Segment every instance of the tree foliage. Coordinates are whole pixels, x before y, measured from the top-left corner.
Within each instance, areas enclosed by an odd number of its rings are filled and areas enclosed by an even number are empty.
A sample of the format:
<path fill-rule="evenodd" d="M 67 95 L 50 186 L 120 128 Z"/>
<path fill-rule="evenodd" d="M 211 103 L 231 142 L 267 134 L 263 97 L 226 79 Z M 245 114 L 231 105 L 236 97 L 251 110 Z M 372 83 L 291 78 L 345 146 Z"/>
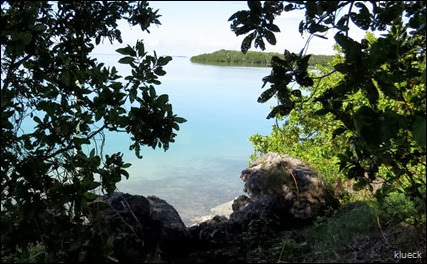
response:
<path fill-rule="evenodd" d="M 264 39 L 274 46 L 272 34 L 281 30 L 273 23 L 276 16 L 295 10 L 305 10 L 305 16 L 299 25 L 299 33 L 308 33 L 310 39 L 314 37 L 326 38 L 325 33 L 332 29 L 336 32 L 334 39 L 340 51 L 341 59 L 334 64 L 332 72 L 325 72 L 320 76 L 312 77 L 308 71 L 308 61 L 311 55 L 304 55 L 307 45 L 297 54 L 284 50 L 285 59 L 272 57 L 272 73 L 263 79 L 265 85 L 269 84 L 269 88 L 261 94 L 258 101 L 264 103 L 274 97 L 279 101 L 267 118 L 281 118 L 290 115 L 290 121 L 284 125 L 285 133 L 291 133 L 296 124 L 297 132 L 307 129 L 326 136 L 326 128 L 331 130 L 326 144 L 333 143 L 339 145 L 333 152 L 338 159 L 339 170 L 349 177 L 357 180 L 359 187 L 368 186 L 378 177 L 383 178 L 385 182 L 381 190 L 377 192 L 377 197 L 380 201 L 393 190 L 402 191 L 419 203 L 421 209 L 425 212 L 426 119 L 425 79 L 426 73 L 426 25 L 426 9 L 425 2 L 417 1 L 307 1 L 271 2 L 267 1 L 262 4 L 258 2 L 248 2 L 249 10 L 237 12 L 230 17 L 231 29 L 238 35 L 247 35 L 242 44 L 242 52 L 246 52 L 255 40 L 255 46 L 265 50 Z M 350 23 L 363 30 L 384 31 L 377 39 L 368 36 L 359 42 L 351 38 Z M 331 75 L 336 75 L 340 78 L 338 82 L 328 83 L 325 89 L 319 88 L 319 81 Z M 310 98 L 303 97 L 299 89 L 291 90 L 289 85 L 296 83 L 310 92 Z M 325 128 L 320 128 L 313 118 L 324 124 Z M 316 149 L 323 149 L 322 142 L 317 142 Z M 308 140 L 318 140 L 323 138 L 315 135 Z M 294 125 L 288 126 L 289 122 L 296 119 Z M 344 142 L 339 135 L 346 135 Z"/>
<path fill-rule="evenodd" d="M 166 151 L 176 135 L 175 130 L 186 120 L 173 114 L 167 95 L 157 95 L 154 85 L 160 84 L 159 77 L 165 74 L 163 67 L 172 59 L 146 53 L 142 40 L 133 45 L 115 50 L 124 56 L 117 62 L 129 65 L 132 74 L 121 77 L 115 67 L 108 67 L 90 55 L 94 47 L 105 40 L 122 42 L 121 32 L 117 27 L 117 20 L 124 19 L 132 26 L 139 25 L 142 31 L 148 32 L 151 24 L 160 24 L 158 14 L 144 2 L 66 2 L 2 1 L 1 8 L 1 156 L 2 256 L 12 256 L 27 249 L 29 244 L 42 243 L 44 250 L 37 261 L 61 261 L 74 262 L 88 260 L 106 261 L 102 257 L 112 256 L 113 239 L 102 221 L 89 225 L 84 222 L 101 208 L 94 190 L 101 190 L 111 194 L 122 177 L 130 177 L 126 169 L 131 165 L 124 162 L 121 152 L 102 156 L 102 145 L 98 145 L 105 131 L 117 132 L 130 134 L 132 142 L 131 148 L 140 159 L 140 146 L 161 147 Z"/>

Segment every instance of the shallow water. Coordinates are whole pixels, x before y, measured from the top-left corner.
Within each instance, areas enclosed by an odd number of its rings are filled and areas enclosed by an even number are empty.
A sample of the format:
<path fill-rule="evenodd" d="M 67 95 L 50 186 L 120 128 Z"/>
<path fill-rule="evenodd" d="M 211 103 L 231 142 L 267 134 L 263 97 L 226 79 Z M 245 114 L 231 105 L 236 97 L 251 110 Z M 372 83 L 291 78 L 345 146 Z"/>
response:
<path fill-rule="evenodd" d="M 253 153 L 252 145 L 247 139 L 254 133 L 269 134 L 274 121 L 266 119 L 274 100 L 269 104 L 258 104 L 257 99 L 262 91 L 262 78 L 270 73 L 270 68 L 257 67 L 214 66 L 191 63 L 188 58 L 175 57 L 165 68 L 167 74 L 160 79 L 162 84 L 156 87 L 157 94 L 168 94 L 174 113 L 187 119 L 187 122 L 180 125 L 176 140 L 166 152 L 160 149 L 142 148 L 143 159 L 139 160 L 128 148 L 130 140 L 127 134 L 117 135 L 107 134 L 105 152 L 123 152 L 125 160 L 133 164 L 128 170 L 130 174 L 129 180 L 123 180 L 118 185 L 119 191 L 147 196 L 155 195 L 165 200 L 176 208 L 185 223 L 190 224 L 195 217 L 210 213 L 211 208 L 228 201 L 243 193 L 243 182 L 239 177 L 242 170 L 248 166 L 249 155 Z M 114 64 L 120 57 L 113 56 L 102 59 L 108 63 Z M 124 71 L 121 65 L 115 64 L 118 69 Z"/>
<path fill-rule="evenodd" d="M 175 207 L 186 224 L 191 224 L 194 218 L 211 213 L 210 209 L 233 199 L 243 193 L 243 182 L 239 177 L 242 170 L 246 168 L 253 150 L 248 138 L 255 133 L 264 135 L 269 134 L 274 121 L 265 119 L 275 101 L 264 104 L 257 103 L 257 98 L 261 94 L 262 78 L 270 73 L 270 68 L 259 67 L 215 66 L 192 63 L 187 57 L 175 57 L 165 68 L 167 74 L 159 79 L 163 83 L 155 88 L 157 94 L 168 94 L 174 113 L 187 119 L 186 123 L 180 124 L 180 129 L 177 133 L 176 142 L 171 144 L 168 151 L 145 147 L 141 149 L 142 159 L 137 159 L 133 151 L 129 151 L 130 137 L 127 133 L 115 134 L 105 132 L 106 140 L 103 154 L 124 153 L 124 161 L 133 164 L 128 170 L 130 176 L 127 181 L 124 177 L 118 185 L 119 191 L 146 196 L 155 195 L 165 200 Z M 104 55 L 97 58 L 107 65 L 116 67 L 122 76 L 126 76 L 129 70 L 125 65 L 117 63 L 121 56 L 111 55 Z M 32 119 L 22 125 L 28 133 L 34 125 Z M 90 152 L 93 146 L 88 146 L 85 151 Z"/>
<path fill-rule="evenodd" d="M 157 94 L 168 94 L 174 113 L 187 119 L 187 123 L 181 124 L 176 139 L 167 152 L 160 149 L 143 148 L 141 152 L 144 158 L 139 160 L 128 149 L 130 141 L 128 135 L 107 135 L 105 152 L 120 151 L 124 153 L 126 161 L 134 164 L 129 168 L 130 178 L 119 183 L 118 187 L 120 191 L 147 196 L 155 195 L 165 200 L 176 208 L 185 223 L 190 224 L 195 217 L 210 213 L 211 208 L 228 201 L 243 193 L 243 182 L 239 177 L 242 170 L 248 166 L 249 155 L 253 153 L 252 145 L 247 139 L 254 133 L 269 134 L 274 121 L 266 119 L 273 101 L 269 104 L 258 104 L 257 99 L 262 91 L 262 78 L 270 73 L 270 68 L 258 67 L 214 66 L 191 63 L 188 58 L 175 57 L 165 68 L 167 74 L 160 79 L 162 84 L 156 88 Z"/>

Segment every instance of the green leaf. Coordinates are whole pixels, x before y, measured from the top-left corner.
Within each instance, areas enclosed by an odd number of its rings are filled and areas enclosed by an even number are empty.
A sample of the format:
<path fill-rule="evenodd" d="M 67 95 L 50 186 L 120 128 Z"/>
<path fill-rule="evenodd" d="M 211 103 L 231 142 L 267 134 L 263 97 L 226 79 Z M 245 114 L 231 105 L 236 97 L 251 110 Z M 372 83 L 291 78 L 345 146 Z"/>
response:
<path fill-rule="evenodd" d="M 164 66 L 168 64 L 172 59 L 172 57 L 171 56 L 167 56 L 165 57 L 159 57 L 158 61 L 157 62 L 158 65 L 160 66 Z"/>
<path fill-rule="evenodd" d="M 144 45 L 142 41 L 138 41 L 136 45 L 136 48 L 138 52 L 138 54 L 140 57 L 144 56 L 145 50 Z"/>
<path fill-rule="evenodd" d="M 342 126 L 338 128 L 333 131 L 332 135 L 332 139 L 333 139 L 337 136 L 340 135 L 346 131 L 347 129 L 348 128 Z"/>
<path fill-rule="evenodd" d="M 123 164 L 122 168 L 128 168 L 133 164 L 129 163 L 124 163 L 126 164 Z"/>
<path fill-rule="evenodd" d="M 249 9 L 250 7 L 251 12 L 253 12 L 257 14 L 261 13 L 262 8 L 261 1 L 249 1 L 247 2 Z"/>
<path fill-rule="evenodd" d="M 96 181 L 92 182 L 88 185 L 87 189 L 90 190 L 92 190 L 97 188 L 102 184 L 99 182 L 94 182 Z"/>
<path fill-rule="evenodd" d="M 359 14 L 357 14 L 353 12 L 350 15 L 350 17 L 355 24 L 360 28 L 364 30 L 368 30 L 371 22 L 370 13 L 368 9 L 363 3 L 359 2 L 358 2 L 354 5 L 359 8 L 360 8 L 360 10 Z"/>
<path fill-rule="evenodd" d="M 288 4 L 284 7 L 284 11 L 288 12 L 293 10 L 294 9 L 294 5 L 292 4 Z"/>
<path fill-rule="evenodd" d="M 280 32 L 280 30 L 278 26 L 274 24 L 268 24 L 267 23 L 266 28 L 273 32 Z"/>
<path fill-rule="evenodd" d="M 72 81 L 71 80 L 71 76 L 70 71 L 66 70 L 65 70 L 61 76 L 61 80 L 64 84 L 64 85 L 68 87 L 69 86 L 70 86 Z"/>
<path fill-rule="evenodd" d="M 97 197 L 98 196 L 94 193 L 90 192 L 85 192 L 83 195 L 86 200 L 90 202 L 95 200 Z"/>
<path fill-rule="evenodd" d="M 237 18 L 239 20 L 243 19 L 241 18 L 246 18 L 249 14 L 249 12 L 245 10 L 241 11 L 238 11 L 231 16 L 230 17 L 228 20 L 229 21 L 231 21 Z"/>
<path fill-rule="evenodd" d="M 120 174 L 125 176 L 127 180 L 129 178 L 129 174 L 126 170 L 122 169 L 120 170 Z"/>
<path fill-rule="evenodd" d="M 389 76 L 386 72 L 380 71 L 382 72 L 379 72 L 374 75 L 374 79 L 377 81 L 379 88 L 384 94 L 385 95 L 393 99 L 400 100 L 402 96 L 398 89 L 393 83 L 391 76 Z"/>
<path fill-rule="evenodd" d="M 376 105 L 378 101 L 379 97 L 379 94 L 377 89 L 370 79 L 367 84 L 366 84 L 364 88 L 365 88 L 365 92 L 371 105 Z"/>
<path fill-rule="evenodd" d="M 156 92 L 154 87 L 152 86 L 150 86 L 149 90 L 149 94 L 152 99 L 154 99 L 156 95 Z"/>
<path fill-rule="evenodd" d="M 301 91 L 297 89 L 298 90 L 293 90 L 292 89 L 291 94 L 297 97 L 302 97 L 302 95 Z"/>
<path fill-rule="evenodd" d="M 31 42 L 32 38 L 32 34 L 29 32 L 21 32 L 17 33 L 12 33 L 12 39 L 16 41 L 20 41 L 24 47 L 25 46 L 27 45 Z"/>
<path fill-rule="evenodd" d="M 121 54 L 124 55 L 136 56 L 136 51 L 129 46 L 128 46 L 124 48 L 120 48 L 115 51 L 119 53 Z"/>
<path fill-rule="evenodd" d="M 353 190 L 358 191 L 362 190 L 369 182 L 369 180 L 365 178 L 358 178 L 356 183 L 353 186 Z"/>
<path fill-rule="evenodd" d="M 317 115 L 321 115 L 319 116 L 325 115 L 330 112 L 328 109 L 323 109 L 325 108 L 318 110 L 313 114 Z"/>
<path fill-rule="evenodd" d="M 159 76 L 163 76 L 167 73 L 160 67 L 159 67 L 155 69 L 154 72 L 156 74 Z"/>
<path fill-rule="evenodd" d="M 256 32 L 254 32 L 246 36 L 242 42 L 241 46 L 241 50 L 245 55 L 250 48 L 252 43 L 256 35 Z"/>
<path fill-rule="evenodd" d="M 169 98 L 168 99 L 168 95 L 167 94 L 163 94 L 159 96 L 156 101 L 157 101 L 158 104 L 163 105 L 167 103 Z"/>
<path fill-rule="evenodd" d="M 275 117 L 278 115 L 282 116 L 287 116 L 292 110 L 294 106 L 294 104 L 293 102 L 289 102 L 289 103 L 276 106 L 273 109 L 269 114 L 267 117 L 267 119 L 270 119 Z"/>
<path fill-rule="evenodd" d="M 174 120 L 178 123 L 183 123 L 188 121 L 184 118 L 180 117 L 175 117 Z"/>
<path fill-rule="evenodd" d="M 412 130 L 413 136 L 419 146 L 424 147 L 426 147 L 426 117 L 424 116 L 416 116 Z"/>
<path fill-rule="evenodd" d="M 130 57 L 125 57 L 121 58 L 118 62 L 122 64 L 130 64 L 134 62 L 134 58 Z"/>
<path fill-rule="evenodd" d="M 264 103 L 270 99 L 277 91 L 275 87 L 271 87 L 273 88 L 270 88 L 263 92 L 259 97 L 257 101 L 259 103 Z"/>
<path fill-rule="evenodd" d="M 44 25 L 42 24 L 38 24 L 34 26 L 33 30 L 36 31 L 40 31 L 38 32 L 44 31 L 48 28 Z"/>
<path fill-rule="evenodd" d="M 273 32 L 269 31 L 270 30 L 265 30 L 264 33 L 264 35 L 266 39 L 271 45 L 275 45 L 276 43 L 276 38 Z"/>

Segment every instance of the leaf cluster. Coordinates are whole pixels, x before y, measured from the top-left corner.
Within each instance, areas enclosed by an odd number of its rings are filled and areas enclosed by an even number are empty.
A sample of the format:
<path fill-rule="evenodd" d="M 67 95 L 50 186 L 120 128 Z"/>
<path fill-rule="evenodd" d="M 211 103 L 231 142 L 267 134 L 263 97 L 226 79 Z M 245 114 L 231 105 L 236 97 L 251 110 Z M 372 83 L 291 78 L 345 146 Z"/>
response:
<path fill-rule="evenodd" d="M 99 190 L 110 194 L 116 190 L 116 183 L 130 176 L 126 170 L 131 165 L 124 162 L 121 153 L 103 155 L 104 131 L 131 134 L 132 144 L 129 149 L 135 149 L 136 155 L 141 158 L 140 146 L 161 147 L 166 151 L 176 135 L 175 130 L 186 120 L 174 114 L 167 95 L 157 95 L 154 86 L 160 84 L 159 77 L 165 75 L 164 67 L 172 57 L 157 57 L 146 52 L 142 41 L 138 41 L 134 47 L 117 48 L 118 53 L 125 56 L 118 61 L 131 67 L 131 75 L 122 78 L 115 67 L 107 67 L 89 54 L 94 47 L 105 40 L 122 42 L 121 34 L 117 27 L 117 21 L 124 18 L 131 26 L 138 25 L 146 32 L 151 24 L 160 24 L 158 14 L 144 2 L 85 2 L 3 1 L 1 5 L 1 77 L 1 156 L 2 254 L 14 255 L 18 249 L 28 248 L 29 243 L 42 243 L 44 247 L 43 261 L 56 262 L 105 261 L 107 257 L 112 257 L 114 237 L 102 219 L 94 220 L 102 205 L 96 200 Z"/>
<path fill-rule="evenodd" d="M 391 191 L 400 188 L 410 197 L 424 202 L 421 208 L 425 211 L 425 178 L 420 167 L 426 163 L 426 136 L 425 63 L 426 59 L 425 38 L 426 2 L 395 2 L 333 1 L 281 1 L 274 4 L 275 10 L 266 11 L 265 6 L 271 5 L 266 2 L 260 10 L 261 3 L 252 3 L 249 11 L 239 11 L 230 17 L 232 30 L 238 35 L 248 34 L 247 38 L 254 34 L 259 38 L 267 38 L 258 32 L 267 29 L 266 23 L 272 23 L 277 15 L 295 10 L 305 10 L 305 16 L 299 26 L 300 34 L 308 33 L 310 37 L 318 37 L 325 38 L 325 33 L 332 29 L 336 31 L 334 38 L 340 53 L 339 58 L 333 65 L 333 71 L 319 76 L 309 76 L 307 59 L 311 55 L 304 55 L 308 42 L 298 55 L 285 51 L 285 60 L 276 57 L 272 58 L 272 73 L 264 78 L 264 86 L 269 82 L 270 88 L 263 92 L 258 100 L 262 104 L 275 96 L 279 104 L 273 108 L 268 118 L 282 118 L 307 103 L 318 109 L 313 114 L 318 118 L 324 118 L 329 114 L 340 123 L 330 132 L 334 138 L 345 133 L 350 135 L 345 142 L 339 144 L 345 149 L 338 154 L 340 171 L 345 172 L 348 177 L 356 179 L 359 187 L 367 186 L 378 177 L 382 178 L 386 181 L 383 188 L 377 195 L 380 200 Z M 369 35 L 359 42 L 349 37 L 350 23 L 363 30 L 380 31 L 388 31 L 377 38 Z M 313 80 L 320 80 L 332 74 L 340 74 L 340 80 L 326 89 L 319 89 Z M 310 98 L 302 100 L 300 90 L 291 90 L 288 84 L 295 83 L 310 90 Z"/>

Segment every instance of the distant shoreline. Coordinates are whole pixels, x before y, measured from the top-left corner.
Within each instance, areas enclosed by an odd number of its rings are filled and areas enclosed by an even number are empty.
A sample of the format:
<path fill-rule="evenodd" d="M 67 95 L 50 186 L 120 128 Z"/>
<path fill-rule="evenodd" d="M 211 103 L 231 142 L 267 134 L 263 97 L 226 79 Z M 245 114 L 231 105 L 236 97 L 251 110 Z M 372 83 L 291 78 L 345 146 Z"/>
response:
<path fill-rule="evenodd" d="M 257 67 L 270 67 L 271 58 L 274 56 L 277 56 L 284 59 L 284 55 L 282 54 L 270 52 L 269 53 L 261 52 L 249 51 L 245 54 L 239 51 L 229 50 L 220 50 L 211 53 L 207 53 L 194 56 L 190 58 L 190 62 L 209 65 L 226 66 L 234 66 Z M 328 63 L 331 61 L 334 56 L 332 55 L 312 55 L 309 61 L 309 65 L 312 66 L 319 64 L 326 67 L 329 67 Z"/>

